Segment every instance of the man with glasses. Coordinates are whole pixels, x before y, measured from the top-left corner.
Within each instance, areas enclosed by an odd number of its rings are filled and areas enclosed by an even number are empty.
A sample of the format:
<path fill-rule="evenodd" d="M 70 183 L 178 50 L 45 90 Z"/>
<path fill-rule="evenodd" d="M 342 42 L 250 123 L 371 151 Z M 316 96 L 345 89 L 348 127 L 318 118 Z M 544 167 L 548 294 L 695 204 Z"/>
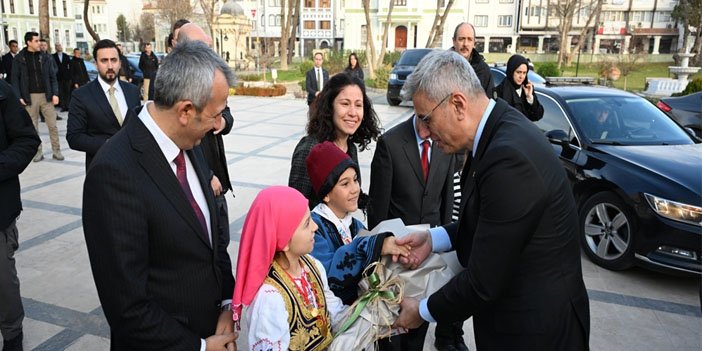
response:
<path fill-rule="evenodd" d="M 455 250 L 460 263 L 465 269 L 435 293 L 421 301 L 405 297 L 395 326 L 415 328 L 425 322 L 447 322 L 462 321 L 472 316 L 477 350 L 587 350 L 589 341 L 589 303 L 582 276 L 576 206 L 567 177 L 551 146 L 537 127 L 501 100 L 492 100 L 487 97 L 475 73 L 468 63 L 453 51 L 429 53 L 403 85 L 402 97 L 413 101 L 417 115 L 423 116 L 435 145 L 447 153 L 470 150 L 462 176 L 463 201 L 458 222 L 410 234 L 397 240 L 397 245 L 411 245 L 411 255 L 400 260 L 410 269 L 416 268 L 433 252 Z"/>
<path fill-rule="evenodd" d="M 387 219 L 400 218 L 406 225 L 427 224 L 434 226 L 450 223 L 453 199 L 453 174 L 456 169 L 456 155 L 446 154 L 433 144 L 429 130 L 420 116 L 415 115 L 385 132 L 378 140 L 371 166 L 371 180 L 369 192 L 368 220 L 369 228 L 373 228 L 380 222 Z M 427 329 L 429 323 L 424 323 L 421 327 L 406 334 L 393 337 L 391 342 L 385 345 L 381 343 L 381 350 L 388 350 L 392 347 L 398 350 L 422 350 Z M 463 350 L 455 345 L 466 347 L 462 337 L 462 330 L 459 335 L 452 324 L 440 323 L 437 327 L 437 341 L 435 345 L 439 351 Z M 439 340 L 440 336 L 448 335 Z"/>

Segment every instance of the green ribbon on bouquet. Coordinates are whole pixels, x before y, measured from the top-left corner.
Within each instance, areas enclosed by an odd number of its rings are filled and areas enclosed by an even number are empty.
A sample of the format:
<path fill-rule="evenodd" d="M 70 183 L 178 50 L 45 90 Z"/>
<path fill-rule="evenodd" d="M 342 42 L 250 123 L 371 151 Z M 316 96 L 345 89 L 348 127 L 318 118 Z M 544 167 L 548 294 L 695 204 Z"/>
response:
<path fill-rule="evenodd" d="M 393 304 L 399 304 L 402 299 L 404 282 L 398 278 L 393 278 L 383 282 L 382 269 L 385 266 L 380 262 L 374 262 L 365 269 L 363 274 L 368 284 L 369 288 L 351 307 L 353 312 L 343 324 L 339 330 L 333 337 L 336 337 L 344 332 L 356 321 L 367 304 L 377 299 Z M 397 287 L 398 295 L 392 289 Z"/>

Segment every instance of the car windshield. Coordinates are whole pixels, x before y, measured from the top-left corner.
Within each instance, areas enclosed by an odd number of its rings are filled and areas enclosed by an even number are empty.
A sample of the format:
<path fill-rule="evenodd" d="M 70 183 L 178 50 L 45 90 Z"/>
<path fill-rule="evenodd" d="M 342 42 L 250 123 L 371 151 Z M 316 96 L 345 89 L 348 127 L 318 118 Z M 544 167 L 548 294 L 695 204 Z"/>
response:
<path fill-rule="evenodd" d="M 645 99 L 637 97 L 609 97 L 598 97 L 571 99 L 566 101 L 573 114 L 575 122 L 583 134 L 594 143 L 621 145 L 653 145 L 686 144 L 694 143 L 689 135 L 666 115 Z"/>
<path fill-rule="evenodd" d="M 416 66 L 419 61 L 427 54 L 428 54 L 429 50 L 406 50 L 402 55 L 398 63 L 398 65 Z"/>

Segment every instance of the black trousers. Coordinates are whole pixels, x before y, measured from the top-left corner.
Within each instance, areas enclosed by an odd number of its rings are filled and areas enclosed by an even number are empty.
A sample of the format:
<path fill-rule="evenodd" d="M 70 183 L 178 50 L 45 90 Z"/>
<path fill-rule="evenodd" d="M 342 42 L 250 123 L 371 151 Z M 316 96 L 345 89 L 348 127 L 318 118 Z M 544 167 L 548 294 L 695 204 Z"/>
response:
<path fill-rule="evenodd" d="M 72 84 L 71 80 L 62 80 L 58 82 L 59 94 L 59 104 L 58 106 L 64 109 L 68 109 L 71 95 L 71 88 Z"/>

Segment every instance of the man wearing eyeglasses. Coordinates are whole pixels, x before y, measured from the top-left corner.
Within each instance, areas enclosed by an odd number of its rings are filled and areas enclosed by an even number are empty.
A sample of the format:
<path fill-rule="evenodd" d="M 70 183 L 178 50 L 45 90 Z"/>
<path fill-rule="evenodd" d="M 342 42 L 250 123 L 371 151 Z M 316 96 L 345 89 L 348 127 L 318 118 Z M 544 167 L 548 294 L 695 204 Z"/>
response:
<path fill-rule="evenodd" d="M 397 245 L 411 245 L 411 255 L 401 261 L 409 268 L 415 268 L 425 260 L 430 253 L 454 250 L 464 270 L 438 291 L 421 301 L 411 298 L 404 298 L 396 326 L 414 328 L 425 322 L 455 322 L 472 317 L 477 350 L 587 350 L 589 339 L 589 303 L 582 276 L 576 206 L 565 171 L 540 130 L 502 100 L 491 100 L 485 94 L 475 73 L 468 63 L 453 51 L 431 53 L 424 57 L 406 81 L 401 94 L 406 99 L 413 99 L 416 114 L 424 117 L 435 145 L 449 154 L 466 148 L 470 152 L 462 176 L 463 200 L 457 222 L 421 232 L 415 232 L 397 240 Z"/>

